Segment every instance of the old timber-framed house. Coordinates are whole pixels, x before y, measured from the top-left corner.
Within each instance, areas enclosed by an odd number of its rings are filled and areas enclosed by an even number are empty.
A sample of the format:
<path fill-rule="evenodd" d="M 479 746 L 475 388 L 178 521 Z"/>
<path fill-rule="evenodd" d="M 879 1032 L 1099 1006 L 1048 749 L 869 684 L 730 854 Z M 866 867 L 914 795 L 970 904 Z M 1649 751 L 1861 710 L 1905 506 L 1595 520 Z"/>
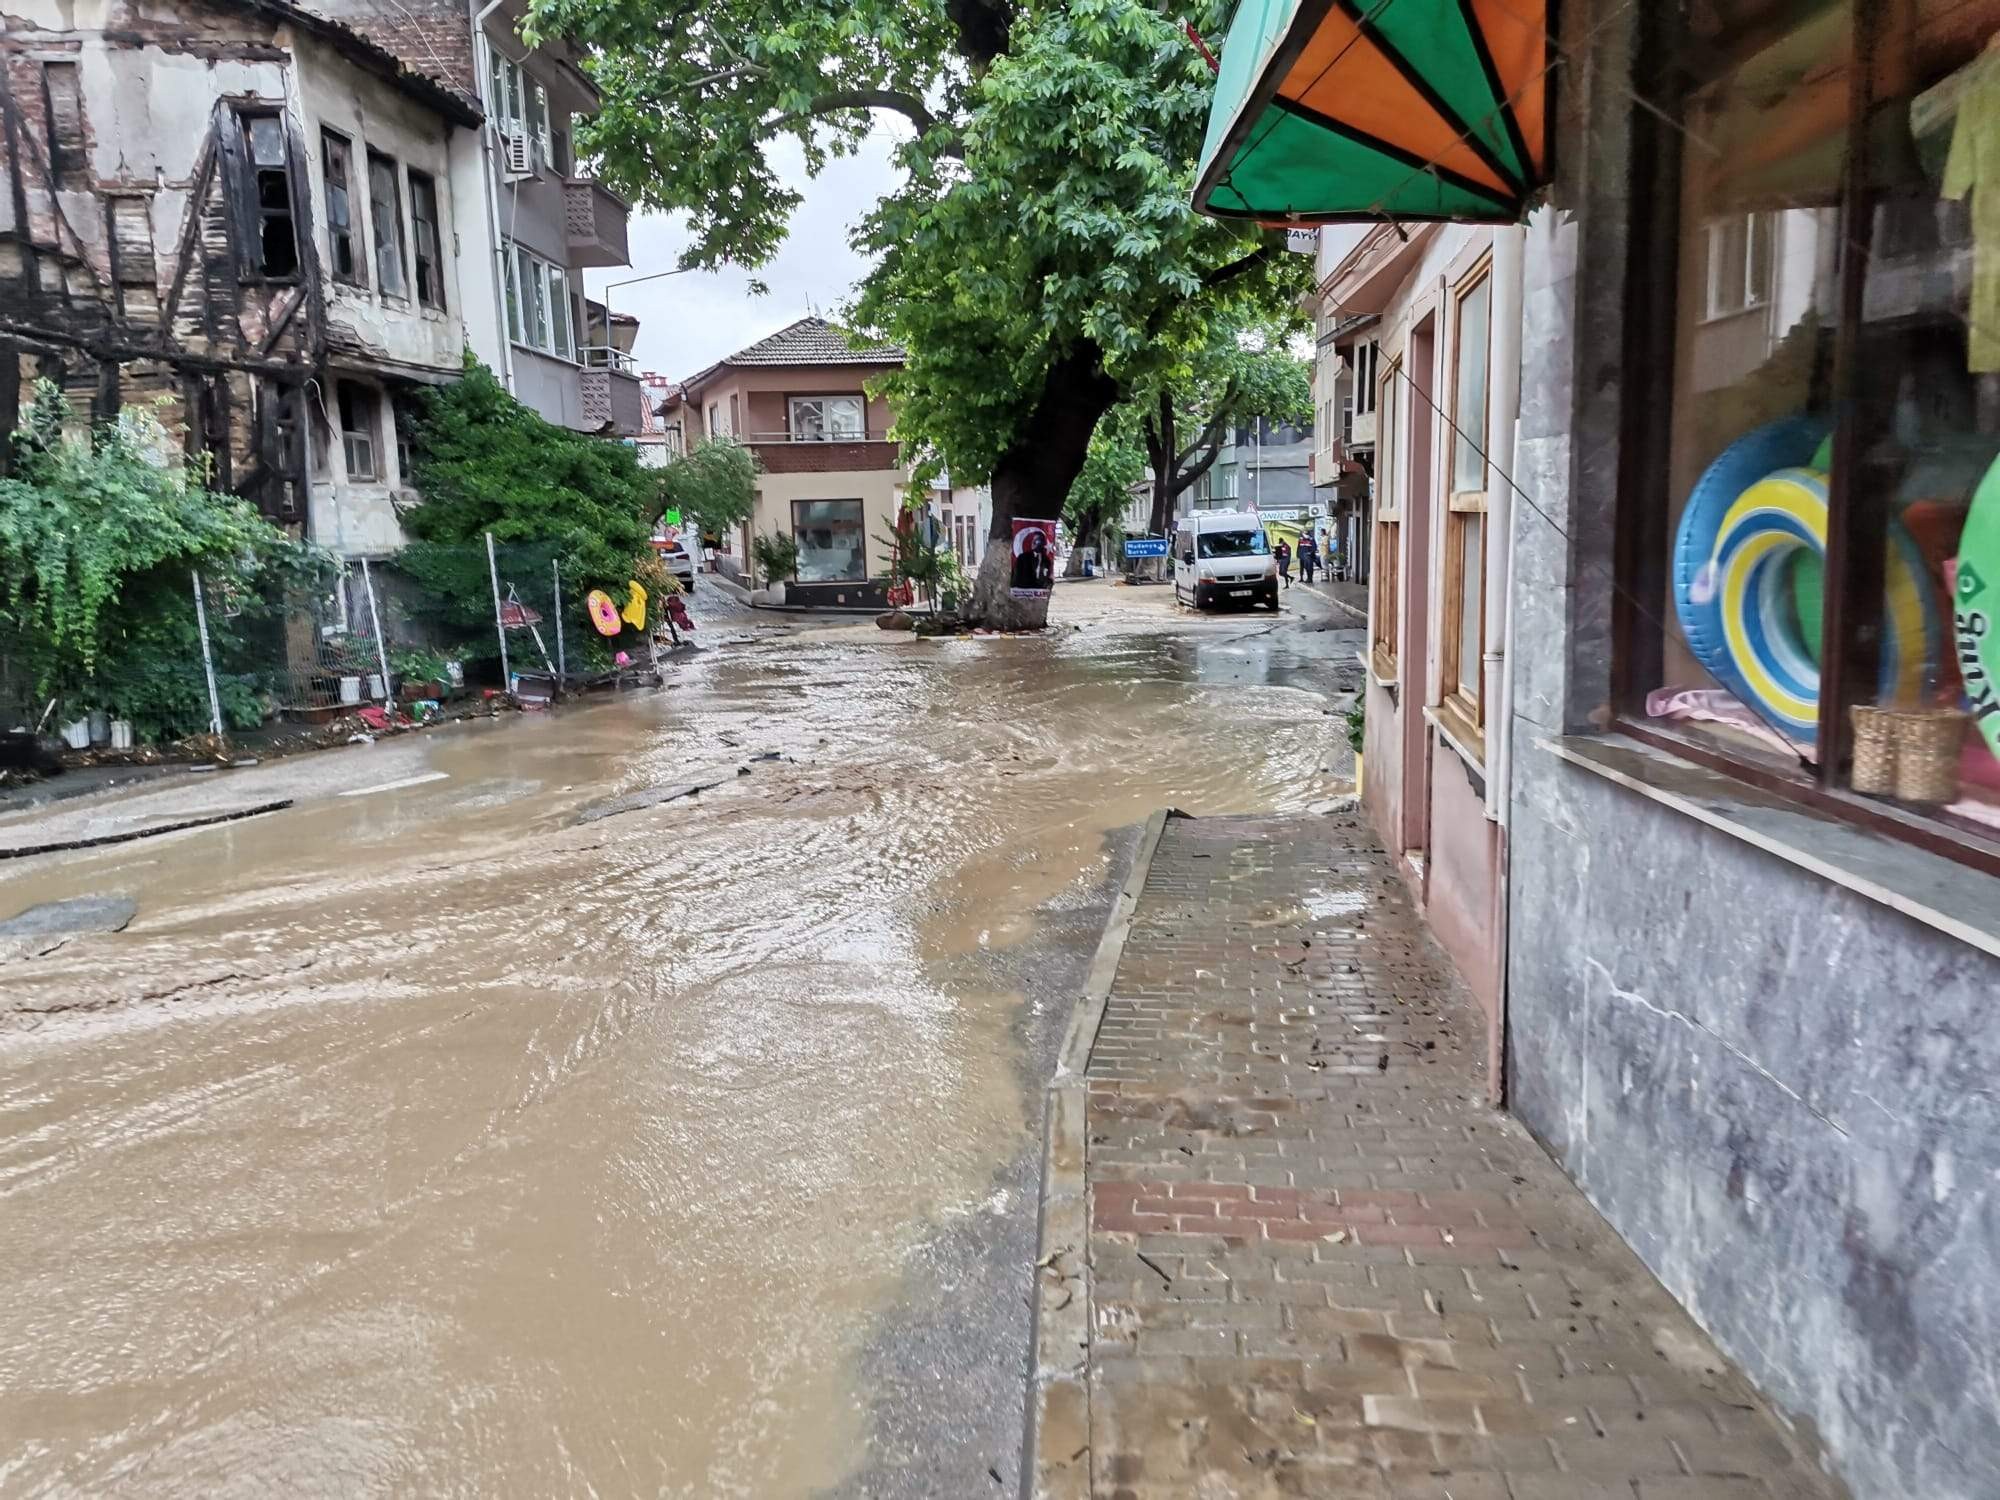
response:
<path fill-rule="evenodd" d="M 140 403 L 152 406 L 187 455 L 208 454 L 218 485 L 252 500 L 268 518 L 351 555 L 385 554 L 401 543 L 393 503 L 404 481 L 398 450 L 399 392 L 456 377 L 465 347 L 449 189 L 449 135 L 482 119 L 474 105 L 352 30 L 281 0 L 15 0 L 0 41 L 0 430 L 10 431 L 36 376 L 53 377 L 94 421 Z"/>

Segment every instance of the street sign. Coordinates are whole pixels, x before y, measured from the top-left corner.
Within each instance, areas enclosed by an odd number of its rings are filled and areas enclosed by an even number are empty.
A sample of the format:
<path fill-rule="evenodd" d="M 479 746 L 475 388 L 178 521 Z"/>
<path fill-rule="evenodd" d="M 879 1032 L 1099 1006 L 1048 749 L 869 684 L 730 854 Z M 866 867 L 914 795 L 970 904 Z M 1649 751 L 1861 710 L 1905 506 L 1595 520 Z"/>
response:
<path fill-rule="evenodd" d="M 1164 557 L 1168 554 L 1169 546 L 1167 539 L 1158 537 L 1147 537 L 1141 538 L 1127 537 L 1124 543 L 1124 554 L 1128 560 L 1142 558 Z"/>

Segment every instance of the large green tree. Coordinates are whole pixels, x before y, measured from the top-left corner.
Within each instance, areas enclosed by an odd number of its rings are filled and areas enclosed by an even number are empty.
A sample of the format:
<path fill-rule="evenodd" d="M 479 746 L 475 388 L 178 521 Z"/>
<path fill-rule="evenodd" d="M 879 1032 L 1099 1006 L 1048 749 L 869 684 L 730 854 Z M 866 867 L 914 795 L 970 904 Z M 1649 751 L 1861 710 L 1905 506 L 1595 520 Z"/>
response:
<path fill-rule="evenodd" d="M 851 313 L 862 331 L 902 342 L 911 357 L 885 384 L 898 409 L 898 436 L 965 478 L 989 477 L 995 498 L 992 538 L 1006 540 L 1014 517 L 1057 514 L 1083 465 L 1099 417 L 1132 392 L 1148 389 L 1219 318 L 1248 318 L 1296 299 L 1306 276 L 1305 258 L 1285 256 L 1274 235 L 1195 216 L 1187 198 L 1213 84 L 1209 67 L 1183 22 L 1215 35 L 1224 20 L 1224 0 L 1173 12 L 1136 0 L 841 0 L 535 0 L 532 26 L 582 44 L 604 103 L 580 136 L 611 183 L 647 207 L 686 211 L 694 236 L 685 265 L 762 264 L 777 250 L 798 197 L 773 169 L 773 146 L 790 139 L 802 148 L 808 172 L 857 147 L 879 111 L 902 116 L 913 128 L 896 150 L 903 182 L 862 221 L 857 241 L 879 258 Z M 1047 606 L 1007 601 L 1005 547 L 994 547 L 981 574 L 974 611 L 993 623 L 1036 623 Z"/>
<path fill-rule="evenodd" d="M 1307 362 L 1281 345 L 1282 329 L 1246 330 L 1219 322 L 1206 343 L 1191 350 L 1146 393 L 1134 401 L 1153 488 L 1149 532 L 1161 536 L 1172 526 L 1176 500 L 1211 468 L 1230 429 L 1255 418 L 1299 424 L 1308 421 L 1313 413 Z"/>

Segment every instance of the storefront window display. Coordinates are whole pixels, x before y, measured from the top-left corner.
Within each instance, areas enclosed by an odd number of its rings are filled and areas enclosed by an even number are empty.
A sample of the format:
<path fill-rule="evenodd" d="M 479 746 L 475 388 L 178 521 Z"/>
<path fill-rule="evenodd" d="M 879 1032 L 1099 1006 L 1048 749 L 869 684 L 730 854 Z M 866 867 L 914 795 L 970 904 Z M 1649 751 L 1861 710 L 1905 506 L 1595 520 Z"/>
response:
<path fill-rule="evenodd" d="M 1673 128 L 1657 132 L 1661 201 L 1662 233 L 1635 243 L 1631 279 L 1642 319 L 1649 303 L 1670 390 L 1633 382 L 1635 443 L 1657 460 L 1634 487 L 1648 519 L 1625 570 L 1630 599 L 1623 676 L 1628 713 L 1745 764 L 1786 771 L 1828 792 L 1877 799 L 1975 837 L 2000 841 L 2000 706 L 1989 683 L 2000 666 L 2000 48 L 2000 0 L 1836 0 L 1781 6 L 1760 0 L 1697 0 L 1663 49 L 1688 84 Z"/>
<path fill-rule="evenodd" d="M 798 500 L 792 501 L 794 533 L 798 546 L 797 580 L 802 583 L 857 582 L 866 579 L 865 537 L 863 501 L 853 500 Z"/>

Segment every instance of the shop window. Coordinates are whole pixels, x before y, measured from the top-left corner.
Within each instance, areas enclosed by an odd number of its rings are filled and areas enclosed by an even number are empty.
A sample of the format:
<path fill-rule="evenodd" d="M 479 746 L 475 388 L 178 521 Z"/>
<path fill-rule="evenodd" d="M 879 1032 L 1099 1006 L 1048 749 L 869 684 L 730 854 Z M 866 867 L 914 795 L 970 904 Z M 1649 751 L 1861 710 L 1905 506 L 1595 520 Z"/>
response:
<path fill-rule="evenodd" d="M 792 502 L 794 536 L 798 545 L 797 579 L 800 583 L 865 581 L 866 567 L 863 503 L 860 499 L 796 500 Z"/>
<path fill-rule="evenodd" d="M 378 287 L 386 295 L 400 297 L 407 295 L 406 264 L 401 206 L 398 188 L 396 163 L 392 158 L 371 150 L 367 156 L 369 179 L 371 229 L 374 247 L 374 262 Z"/>
<path fill-rule="evenodd" d="M 1482 266 L 1454 292 L 1450 482 L 1445 499 L 1444 610 L 1441 640 L 1441 711 L 1461 740 L 1477 747 L 1483 734 L 1484 567 L 1491 300 L 1490 268 Z"/>
<path fill-rule="evenodd" d="M 245 280 L 290 281 L 298 276 L 299 262 L 290 148 L 284 122 L 278 113 L 245 110 L 224 117 L 225 152 L 234 164 L 235 221 L 239 227 L 238 259 L 240 272 Z"/>
<path fill-rule="evenodd" d="M 445 305 L 437 191 L 434 179 L 428 174 L 411 170 L 409 176 L 415 288 L 418 301 L 423 305 L 442 310 Z"/>
<path fill-rule="evenodd" d="M 1633 247 L 1634 322 L 1657 346 L 1634 366 L 1668 372 L 1660 386 L 1631 382 L 1620 633 L 1619 692 L 1631 723 L 1887 826 L 1918 827 L 1917 813 L 1972 850 L 2000 833 L 2000 195 L 2000 0 L 1825 0 L 1788 7 L 1781 24 L 1749 0 L 1694 0 L 1671 40 L 1673 72 L 1691 80 L 1673 128 L 1658 130 L 1637 170 L 1681 183 L 1677 202 L 1660 204 L 1663 232 Z M 1864 798 L 1901 804 L 1891 817 L 1871 813 Z"/>
<path fill-rule="evenodd" d="M 381 476 L 378 470 L 378 395 L 372 388 L 343 379 L 338 386 L 338 404 L 345 469 L 350 481 L 377 481 Z"/>
<path fill-rule="evenodd" d="M 1400 591 L 1401 462 L 1397 446 L 1400 440 L 1400 362 L 1391 362 L 1377 390 L 1369 393 L 1379 404 L 1374 541 L 1374 557 L 1372 566 L 1373 626 L 1372 665 L 1377 677 L 1388 682 L 1395 679 L 1398 671 Z"/>
<path fill-rule="evenodd" d="M 352 147 L 347 138 L 331 130 L 322 130 L 322 159 L 331 269 L 334 280 L 358 286 L 366 286 L 365 263 L 358 247 L 352 197 Z"/>

